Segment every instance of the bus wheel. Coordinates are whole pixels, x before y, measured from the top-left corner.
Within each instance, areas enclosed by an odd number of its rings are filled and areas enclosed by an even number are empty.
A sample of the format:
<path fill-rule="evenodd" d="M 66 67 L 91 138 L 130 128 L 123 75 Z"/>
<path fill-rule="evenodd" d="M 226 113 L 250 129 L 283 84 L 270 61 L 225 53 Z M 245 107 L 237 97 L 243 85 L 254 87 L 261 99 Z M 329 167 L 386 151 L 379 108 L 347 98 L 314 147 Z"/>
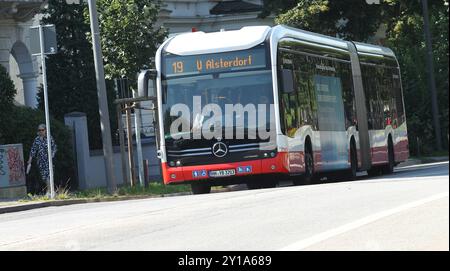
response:
<path fill-rule="evenodd" d="M 313 155 L 311 151 L 308 151 L 305 155 L 305 168 L 304 183 L 307 184 L 311 184 L 313 180 L 314 174 L 314 164 Z"/>
<path fill-rule="evenodd" d="M 391 137 L 389 137 L 388 146 L 388 164 L 386 165 L 382 168 L 382 172 L 385 174 L 392 174 L 394 171 L 395 163 L 394 150 L 392 141 Z"/>
<path fill-rule="evenodd" d="M 210 193 L 211 190 L 211 186 L 206 184 L 198 183 L 192 183 L 191 186 L 192 193 L 195 195 L 198 194 L 206 194 Z"/>
<path fill-rule="evenodd" d="M 294 184 L 297 185 L 307 185 L 312 183 L 314 176 L 314 162 L 312 152 L 309 148 L 305 154 L 305 172 L 300 178 L 298 177 L 294 180 Z"/>

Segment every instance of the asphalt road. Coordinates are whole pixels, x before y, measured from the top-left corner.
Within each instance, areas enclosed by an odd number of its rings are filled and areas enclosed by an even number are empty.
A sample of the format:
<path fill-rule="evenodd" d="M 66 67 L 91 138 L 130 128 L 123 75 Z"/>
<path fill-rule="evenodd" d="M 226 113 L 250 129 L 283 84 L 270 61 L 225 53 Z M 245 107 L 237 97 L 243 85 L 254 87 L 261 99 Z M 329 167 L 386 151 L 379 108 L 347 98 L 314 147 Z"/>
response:
<path fill-rule="evenodd" d="M 449 250 L 449 166 L 447 162 L 398 169 L 395 174 L 374 178 L 362 177 L 359 181 L 331 183 L 305 186 L 287 186 L 270 189 L 252 190 L 118 202 L 96 203 L 44 208 L 0 215 L 0 250 L 232 250 Z"/>

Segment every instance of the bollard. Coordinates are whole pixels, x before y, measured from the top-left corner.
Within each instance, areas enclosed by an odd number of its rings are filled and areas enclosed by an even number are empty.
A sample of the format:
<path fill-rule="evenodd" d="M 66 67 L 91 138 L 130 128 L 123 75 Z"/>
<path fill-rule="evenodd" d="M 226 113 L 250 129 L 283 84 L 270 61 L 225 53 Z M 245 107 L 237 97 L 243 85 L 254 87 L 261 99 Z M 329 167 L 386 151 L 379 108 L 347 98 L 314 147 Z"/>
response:
<path fill-rule="evenodd" d="M 144 161 L 143 159 L 144 167 L 144 184 L 147 189 L 149 185 L 149 160 L 145 159 Z"/>

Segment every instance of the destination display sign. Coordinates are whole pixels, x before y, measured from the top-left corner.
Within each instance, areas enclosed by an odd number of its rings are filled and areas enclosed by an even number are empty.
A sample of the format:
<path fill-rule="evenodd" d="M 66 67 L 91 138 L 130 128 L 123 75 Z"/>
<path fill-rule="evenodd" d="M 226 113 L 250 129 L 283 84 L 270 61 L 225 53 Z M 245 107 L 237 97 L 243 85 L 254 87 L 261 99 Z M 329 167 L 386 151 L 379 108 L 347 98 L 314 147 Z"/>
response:
<path fill-rule="evenodd" d="M 266 61 L 266 53 L 265 48 L 261 47 L 247 50 L 221 53 L 187 56 L 167 55 L 164 59 L 164 75 L 167 77 L 194 75 L 219 72 L 232 71 L 238 71 L 259 68 L 265 68 L 267 64 Z"/>

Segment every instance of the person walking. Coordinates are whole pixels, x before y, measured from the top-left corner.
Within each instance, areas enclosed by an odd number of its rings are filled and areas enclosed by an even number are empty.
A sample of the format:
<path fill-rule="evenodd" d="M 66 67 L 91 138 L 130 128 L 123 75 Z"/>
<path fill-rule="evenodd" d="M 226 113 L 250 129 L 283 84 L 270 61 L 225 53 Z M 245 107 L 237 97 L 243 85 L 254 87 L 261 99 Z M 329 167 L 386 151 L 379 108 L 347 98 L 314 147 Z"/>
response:
<path fill-rule="evenodd" d="M 28 168 L 31 168 L 32 158 L 37 158 L 37 163 L 42 180 L 46 183 L 47 195 L 49 195 L 50 187 L 50 178 L 48 153 L 47 134 L 46 125 L 41 123 L 38 127 L 38 134 L 33 143 L 30 151 L 30 155 L 28 161 Z M 50 135 L 51 142 L 51 146 L 52 160 L 55 155 L 57 150 L 57 146 L 54 140 Z"/>

